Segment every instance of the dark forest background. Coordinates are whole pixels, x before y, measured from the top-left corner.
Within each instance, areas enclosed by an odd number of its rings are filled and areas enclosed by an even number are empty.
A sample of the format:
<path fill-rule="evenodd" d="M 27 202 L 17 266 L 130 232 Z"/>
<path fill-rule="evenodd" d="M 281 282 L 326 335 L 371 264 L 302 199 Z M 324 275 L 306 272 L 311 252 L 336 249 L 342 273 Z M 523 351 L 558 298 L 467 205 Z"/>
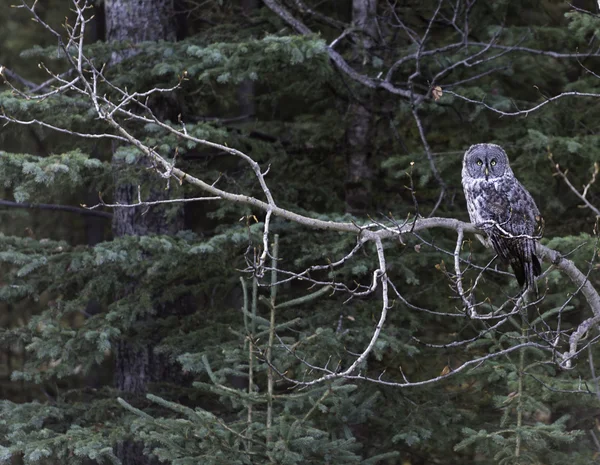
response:
<path fill-rule="evenodd" d="M 452 281 L 456 232 L 432 228 L 386 241 L 387 274 L 397 287 L 383 331 L 358 372 L 380 380 L 410 384 L 448 374 L 469 360 L 509 350 L 436 383 L 398 387 L 344 377 L 306 386 L 293 384 L 351 364 L 368 344 L 381 311 L 381 289 L 360 296 L 286 277 L 318 264 L 313 280 L 368 286 L 377 267 L 377 249 L 368 244 L 338 269 L 325 266 L 351 252 L 358 235 L 317 229 L 273 216 L 269 238 L 279 274 L 255 268 L 263 242 L 264 210 L 222 200 L 121 208 L 85 209 L 100 202 L 129 204 L 144 201 L 204 196 L 196 186 L 162 178 L 141 151 L 123 141 L 80 137 L 75 134 L 112 133 L 85 95 L 66 90 L 40 100 L 24 98 L 14 89 L 34 95 L 52 90 L 51 73 L 74 78 L 56 38 L 24 9 L 0 4 L 0 62 L 6 82 L 0 85 L 0 186 L 0 463 L 247 464 L 588 464 L 600 461 L 600 392 L 595 372 L 600 355 L 596 320 L 569 370 L 541 348 L 510 348 L 551 328 L 565 345 L 580 323 L 594 315 L 576 285 L 548 263 L 538 284 L 541 298 L 536 307 L 497 326 L 469 318 Z M 600 94 L 598 5 L 591 1 L 437 1 L 335 0 L 331 1 L 185 0 L 105 0 L 90 5 L 84 51 L 114 87 L 103 88 L 108 98 L 118 102 L 117 88 L 141 92 L 157 87 L 180 87 L 143 100 L 159 119 L 174 127 L 183 122 L 191 135 L 243 151 L 264 169 L 269 187 L 280 208 L 311 217 L 338 222 L 397 224 L 419 215 L 469 220 L 460 179 L 463 153 L 472 143 L 493 142 L 506 149 L 515 174 L 533 196 L 545 220 L 543 244 L 564 254 L 599 288 L 595 207 L 600 208 L 600 189 L 595 182 L 600 154 L 600 100 L 595 96 L 564 96 L 531 112 L 525 111 L 561 93 Z M 119 124 L 183 170 L 229 192 L 261 197 L 261 188 L 247 162 L 222 150 L 176 137 L 160 126 L 122 117 Z M 476 298 L 495 310 L 520 292 L 505 265 L 495 262 L 478 282 Z M 35 10 L 42 21 L 65 34 L 76 19 L 72 3 L 62 0 L 39 0 Z M 484 267 L 494 256 L 468 233 L 462 251 L 465 261 Z M 464 280 L 473 283 L 480 271 L 469 266 Z M 38 122 L 66 128 L 71 134 L 58 132 Z"/>

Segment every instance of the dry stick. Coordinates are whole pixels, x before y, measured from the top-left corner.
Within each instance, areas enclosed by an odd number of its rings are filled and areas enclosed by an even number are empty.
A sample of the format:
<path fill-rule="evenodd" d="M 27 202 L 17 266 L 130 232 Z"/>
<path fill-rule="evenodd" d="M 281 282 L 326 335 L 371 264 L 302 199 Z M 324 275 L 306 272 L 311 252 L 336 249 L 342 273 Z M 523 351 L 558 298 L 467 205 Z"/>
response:
<path fill-rule="evenodd" d="M 109 204 L 104 202 L 100 194 L 99 193 L 100 201 L 98 204 L 92 206 L 82 205 L 86 211 L 91 211 L 101 207 L 114 208 L 135 208 L 143 206 L 147 207 L 166 204 L 187 203 L 190 203 L 202 201 L 206 201 L 221 200 L 221 197 L 217 196 L 203 197 L 183 198 L 171 199 L 166 199 L 155 201 L 142 201 L 141 196 L 141 187 L 138 185 L 138 200 L 136 203 L 126 204 L 117 203 L 113 204 Z M 112 214 L 106 214 L 112 217 Z"/>
<path fill-rule="evenodd" d="M 409 98 L 413 95 L 410 91 L 395 87 L 392 83 L 379 80 L 360 73 L 350 66 L 340 54 L 330 47 L 327 47 L 326 50 L 330 58 L 339 70 L 344 73 L 352 79 L 360 83 L 369 88 L 375 89 L 380 87 L 384 88 L 389 92 L 393 94 L 399 95 L 405 98 Z M 276 0 L 263 0 L 264 4 L 301 35 L 310 35 L 314 32 L 295 17 L 281 4 Z"/>
<path fill-rule="evenodd" d="M 593 429 L 591 429 L 589 430 L 592 437 L 593 441 L 596 446 L 596 447 L 598 450 L 599 453 L 600 451 L 600 442 L 596 436 Z"/>
<path fill-rule="evenodd" d="M 588 191 L 591 185 L 595 183 L 597 176 L 599 172 L 599 167 L 597 162 L 595 162 L 594 167 L 594 172 L 590 181 L 584 188 L 583 193 L 580 193 L 576 187 L 571 183 L 567 176 L 567 171 L 561 171 L 559 163 L 555 163 L 551 153 L 550 153 L 548 157 L 554 164 L 554 168 L 556 172 L 556 174 L 562 178 L 570 189 L 576 196 L 582 200 L 587 208 L 591 209 L 596 216 L 600 216 L 600 210 L 593 205 L 589 201 L 586 197 Z"/>
<path fill-rule="evenodd" d="M 256 330 L 257 309 L 258 295 L 258 280 L 255 275 L 252 282 L 252 299 L 251 306 L 252 318 L 250 324 L 249 354 L 249 394 L 252 394 L 254 390 L 254 381 L 253 377 L 254 371 L 254 362 L 255 358 L 254 351 L 254 337 Z M 248 419 L 248 426 L 251 427 L 252 415 L 252 404 L 249 404 Z M 248 437 L 251 438 L 251 428 L 248 432 Z"/>
<path fill-rule="evenodd" d="M 465 307 L 466 314 L 470 316 L 476 316 L 476 313 L 472 305 L 465 296 L 465 293 L 463 287 L 463 280 L 462 272 L 460 266 L 460 252 L 462 247 L 464 236 L 464 232 L 462 228 L 459 228 L 457 232 L 458 233 L 456 245 L 454 255 L 454 264 L 455 268 L 456 280 L 457 291 Z"/>
<path fill-rule="evenodd" d="M 521 431 L 523 416 L 523 390 L 524 364 L 525 346 L 519 350 L 519 361 L 518 384 L 517 414 L 516 442 L 515 449 L 515 457 L 519 457 L 521 452 L 521 448 L 522 436 Z M 522 324 L 521 333 L 524 338 L 526 334 L 526 322 L 523 312 L 522 315 Z"/>
<path fill-rule="evenodd" d="M 85 208 L 81 208 L 67 205 L 49 204 L 38 203 L 16 202 L 5 200 L 0 200 L 0 206 L 19 208 L 35 209 L 48 210 L 63 211 L 75 213 L 88 216 L 96 216 L 110 219 L 114 215 L 109 212 L 95 211 Z"/>
<path fill-rule="evenodd" d="M 112 139 L 124 142 L 130 142 L 126 138 L 107 133 L 98 134 L 88 133 L 84 133 L 73 131 L 35 119 L 29 120 L 21 120 L 11 117 L 0 111 L 0 120 L 6 121 L 5 126 L 9 123 L 13 123 L 24 126 L 31 125 L 37 125 L 61 133 L 82 138 L 93 139 Z"/>
<path fill-rule="evenodd" d="M 413 79 L 421 75 L 421 57 L 425 43 L 427 42 L 428 37 L 436 18 L 440 11 L 444 0 L 439 0 L 438 5 L 432 16 L 428 22 L 425 33 L 424 33 L 423 37 L 419 39 L 419 46 L 416 54 L 415 61 L 415 70 L 412 75 L 408 78 L 408 82 L 412 83 Z"/>
<path fill-rule="evenodd" d="M 267 351 L 268 375 L 267 398 L 268 398 L 266 426 L 267 430 L 267 445 L 271 442 L 272 436 L 272 430 L 271 432 L 273 409 L 272 403 L 273 399 L 274 375 L 272 365 L 272 352 L 275 330 L 275 304 L 277 292 L 277 286 L 275 285 L 277 281 L 277 265 L 279 241 L 279 235 L 275 233 L 272 254 L 272 265 L 273 269 L 271 274 L 270 315 L 269 337 Z"/>
<path fill-rule="evenodd" d="M 454 376 L 470 367 L 476 368 L 482 365 L 485 361 L 509 354 L 524 347 L 534 347 L 543 351 L 549 351 L 548 347 L 538 343 L 530 342 L 526 342 L 509 348 L 470 360 L 449 372 L 435 377 L 419 381 L 409 381 L 404 375 L 404 382 L 397 382 L 387 381 L 382 378 L 383 373 L 377 378 L 368 376 L 361 373 L 355 375 L 335 372 L 329 369 L 313 366 L 305 361 L 302 362 L 312 370 L 316 370 L 328 372 L 328 374 L 316 379 L 309 381 L 300 381 L 290 378 L 283 372 L 279 371 L 274 367 L 275 370 L 281 378 L 298 386 L 306 387 L 315 385 L 327 380 L 342 378 L 349 380 L 357 380 L 366 381 L 387 386 L 401 388 L 422 386 L 436 383 Z"/>
<path fill-rule="evenodd" d="M 600 386 L 598 382 L 598 378 L 596 376 L 594 364 L 593 355 L 592 349 L 590 344 L 590 346 L 588 346 L 588 360 L 593 383 L 594 383 L 595 393 L 598 399 L 600 400 Z"/>
<path fill-rule="evenodd" d="M 301 420 L 297 420 L 292 426 L 289 430 L 287 437 L 288 443 L 293 437 L 294 433 L 298 427 L 308 420 L 310 417 L 320 406 L 333 391 L 333 390 L 330 386 L 324 393 L 314 404 L 312 407 Z"/>
<path fill-rule="evenodd" d="M 249 345 L 249 357 L 248 380 L 248 393 L 251 394 L 253 390 L 253 347 L 252 343 L 253 337 L 253 331 L 251 330 L 254 320 L 249 324 L 248 320 L 249 308 L 248 302 L 249 298 L 246 282 L 243 277 L 240 277 L 243 293 L 243 317 L 246 331 L 249 335 L 247 338 Z M 246 447 L 249 452 L 251 443 L 252 406 L 253 408 L 252 402 L 248 402 L 247 411 L 247 434 L 248 440 L 246 444 Z"/>
<path fill-rule="evenodd" d="M 447 189 L 447 185 L 438 170 L 435 163 L 431 149 L 427 140 L 423 126 L 417 110 L 414 106 L 412 110 L 413 117 L 417 126 L 422 143 L 432 172 L 440 188 L 440 194 L 434 207 L 428 216 L 432 217 L 439 206 L 445 195 Z"/>
<path fill-rule="evenodd" d="M 524 110 L 510 111 L 504 111 L 487 104 L 482 100 L 475 100 L 449 90 L 445 90 L 446 94 L 452 95 L 466 102 L 481 106 L 493 112 L 502 116 L 528 116 L 529 114 L 534 112 L 546 105 L 566 97 L 577 97 L 596 98 L 600 98 L 600 93 L 579 92 L 573 91 L 564 92 L 549 98 L 548 98 L 542 102 Z"/>

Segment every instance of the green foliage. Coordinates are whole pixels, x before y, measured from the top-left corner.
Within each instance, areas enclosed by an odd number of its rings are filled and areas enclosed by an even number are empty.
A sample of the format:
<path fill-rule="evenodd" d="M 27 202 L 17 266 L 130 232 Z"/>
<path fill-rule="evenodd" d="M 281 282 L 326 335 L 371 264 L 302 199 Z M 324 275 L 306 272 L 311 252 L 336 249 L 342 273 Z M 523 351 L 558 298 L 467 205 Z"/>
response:
<path fill-rule="evenodd" d="M 600 19 L 595 15 L 577 11 L 574 11 L 565 13 L 565 17 L 569 19 L 568 24 L 568 28 L 577 40 L 586 40 L 598 33 L 600 26 Z"/>
<path fill-rule="evenodd" d="M 58 199 L 75 191 L 83 186 L 92 184 L 101 190 L 106 184 L 108 169 L 106 165 L 97 159 L 89 157 L 77 150 L 71 152 L 43 157 L 26 154 L 15 154 L 0 152 L 0 181 L 4 188 L 12 190 L 16 202 L 30 202 L 35 199 L 52 197 Z"/>
<path fill-rule="evenodd" d="M 290 380 L 311 381 L 326 369 L 346 368 L 369 343 L 382 307 L 377 293 L 351 299 L 338 289 L 282 278 L 273 307 L 269 272 L 254 281 L 249 267 L 262 248 L 263 211 L 222 201 L 192 204 L 186 212 L 188 230 L 173 236 L 149 235 L 114 237 L 89 245 L 58 228 L 55 213 L 2 210 L 0 311 L 4 316 L 0 345 L 14 363 L 2 372 L 18 392 L 0 403 L 0 463 L 118 463 L 118 445 L 138 440 L 145 454 L 171 464 L 397 464 L 426 462 L 443 464 L 592 463 L 597 397 L 575 392 L 593 376 L 582 359 L 572 372 L 537 363 L 548 355 L 535 348 L 517 350 L 436 384 L 406 389 L 346 379 L 297 388 Z M 318 35 L 295 35 L 266 8 L 240 15 L 237 2 L 208 2 L 186 38 L 176 42 L 90 42 L 88 55 L 114 84 L 137 92 L 180 85 L 149 100 L 166 124 L 199 138 L 241 149 L 261 165 L 278 205 L 318 219 L 366 224 L 374 221 L 403 223 L 431 213 L 440 190 L 412 116 L 411 103 L 382 89 L 367 89 L 333 68 L 326 47 L 342 32 L 307 13 L 302 18 Z M 532 192 L 546 221 L 544 244 L 570 257 L 597 288 L 595 218 L 553 173 L 558 162 L 578 188 L 591 181 L 598 152 L 599 106 L 582 99 L 559 100 L 522 119 L 503 118 L 445 92 L 440 101 L 423 102 L 417 107 L 436 165 L 449 190 L 435 214 L 467 220 L 460 184 L 462 153 L 472 143 L 488 141 L 504 145 L 521 182 Z M 451 284 L 456 234 L 434 229 L 385 243 L 388 277 L 396 286 L 383 332 L 359 373 L 393 383 L 433 378 L 471 359 L 514 347 L 524 336 L 517 316 L 496 327 L 467 319 Z M 90 192 L 112 196 L 116 177 L 140 188 L 144 199 L 155 186 L 146 184 L 154 169 L 139 170 L 140 150 L 124 143 L 82 139 L 37 126 L 8 125 L 0 131 L 0 178 L 6 197 L 19 202 L 89 204 Z M 503 53 L 497 60 L 455 68 L 441 79 L 440 86 L 503 111 L 528 108 L 563 90 L 597 91 L 597 81 L 574 61 L 524 53 Z M 571 53 L 597 35 L 597 17 L 564 12 L 556 2 L 496 2 L 473 6 L 471 35 L 484 42 L 501 30 L 497 42 Z M 243 160 L 177 137 L 153 122 L 138 126 L 126 118 L 121 121 L 128 131 L 188 172 L 229 191 L 264 198 L 253 172 Z M 313 230 L 273 217 L 270 229 L 280 235 L 277 268 L 296 272 L 342 259 L 356 246 L 356 236 Z M 42 120 L 75 132 L 112 133 L 85 98 L 71 94 L 26 101 L 7 89 L 0 96 L 3 113 L 25 121 Z M 535 336 L 560 326 L 567 334 L 589 315 L 585 302 L 563 275 L 550 267 L 539 286 L 545 300 L 526 314 Z M 371 114 L 368 152 L 371 202 L 367 215 L 345 213 L 351 105 L 359 101 Z M 40 60 L 57 70 L 66 66 L 55 45 L 11 15 L 0 18 L 0 37 L 15 68 L 43 81 L 30 64 Z M 359 49 L 360 34 L 351 33 L 335 46 L 341 56 L 373 78 L 419 47 L 387 22 L 372 52 Z M 111 390 L 124 342 L 174 370 L 148 382 L 145 394 Z M 369 244 L 340 267 L 311 271 L 310 277 L 323 283 L 333 279 L 352 289 L 371 285 L 378 252 Z M 507 296 L 519 292 L 502 264 L 493 263 L 479 281 L 476 295 L 485 311 L 499 311 Z M 424 92 L 439 71 L 481 49 L 458 46 L 443 54 L 423 55 L 414 88 Z M 398 7 L 405 25 L 422 35 L 438 2 L 408 2 Z M 472 284 L 493 255 L 469 236 L 460 254 L 479 268 L 465 266 L 465 283 Z M 308 6 L 347 22 L 352 2 L 307 2 Z M 456 31 L 439 21 L 430 30 L 430 46 L 445 46 L 456 42 Z M 392 82 L 402 82 L 414 73 L 414 60 L 407 60 L 396 70 Z M 99 226 L 72 219 L 59 220 L 64 229 L 82 231 Z M 48 1 L 44 15 L 57 23 L 66 13 Z M 172 187 L 176 195 L 194 197 L 203 194 L 187 185 Z M 100 93 L 117 102 L 115 89 L 99 81 Z M 276 334 L 268 364 L 271 310 Z M 587 197 L 599 206 L 598 185 L 592 184 Z M 449 4 L 444 2 L 441 17 L 453 17 Z M 132 52 L 115 64 L 113 53 Z M 249 87 L 251 106 L 239 94 Z M 473 343 L 453 346 L 454 341 L 471 339 Z M 270 369 L 275 381 L 269 392 Z"/>

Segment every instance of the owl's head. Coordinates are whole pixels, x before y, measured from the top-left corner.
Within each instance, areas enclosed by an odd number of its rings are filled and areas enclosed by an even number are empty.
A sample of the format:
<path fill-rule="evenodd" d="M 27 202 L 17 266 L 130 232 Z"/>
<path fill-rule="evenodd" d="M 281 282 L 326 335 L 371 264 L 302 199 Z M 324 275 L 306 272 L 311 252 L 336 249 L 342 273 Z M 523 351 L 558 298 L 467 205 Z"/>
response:
<path fill-rule="evenodd" d="M 463 174 L 468 174 L 471 178 L 488 180 L 501 177 L 512 174 L 507 155 L 505 151 L 500 146 L 493 144 L 477 144 L 470 147 L 465 153 L 463 163 Z"/>

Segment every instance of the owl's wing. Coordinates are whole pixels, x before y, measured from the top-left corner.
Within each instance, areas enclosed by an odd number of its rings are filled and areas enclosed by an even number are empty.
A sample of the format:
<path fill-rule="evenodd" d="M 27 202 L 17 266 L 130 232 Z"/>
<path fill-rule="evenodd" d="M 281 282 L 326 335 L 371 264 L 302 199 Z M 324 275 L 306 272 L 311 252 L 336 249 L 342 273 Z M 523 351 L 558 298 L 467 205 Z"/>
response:
<path fill-rule="evenodd" d="M 510 205 L 510 220 L 507 221 L 507 231 L 514 235 L 535 235 L 538 225 L 541 221 L 540 213 L 533 199 L 527 190 L 521 185 L 519 181 L 513 178 L 513 182 L 505 182 L 501 190 L 504 191 L 507 200 Z"/>
<path fill-rule="evenodd" d="M 497 186 L 500 197 L 504 197 L 508 212 L 500 218 L 506 218 L 488 232 L 494 248 L 500 256 L 509 262 L 520 285 L 534 286 L 535 276 L 541 275 L 541 266 L 536 254 L 536 242 L 535 237 L 541 217 L 533 199 L 527 190 L 514 178 L 507 178 Z"/>
<path fill-rule="evenodd" d="M 510 264 L 520 285 L 534 286 L 535 276 L 541 274 L 541 266 L 535 254 L 535 236 L 539 217 L 539 211 L 528 191 L 512 176 L 499 179 L 492 183 L 475 183 L 465 188 L 471 221 L 478 227 L 486 232 L 495 251 L 502 260 Z"/>

